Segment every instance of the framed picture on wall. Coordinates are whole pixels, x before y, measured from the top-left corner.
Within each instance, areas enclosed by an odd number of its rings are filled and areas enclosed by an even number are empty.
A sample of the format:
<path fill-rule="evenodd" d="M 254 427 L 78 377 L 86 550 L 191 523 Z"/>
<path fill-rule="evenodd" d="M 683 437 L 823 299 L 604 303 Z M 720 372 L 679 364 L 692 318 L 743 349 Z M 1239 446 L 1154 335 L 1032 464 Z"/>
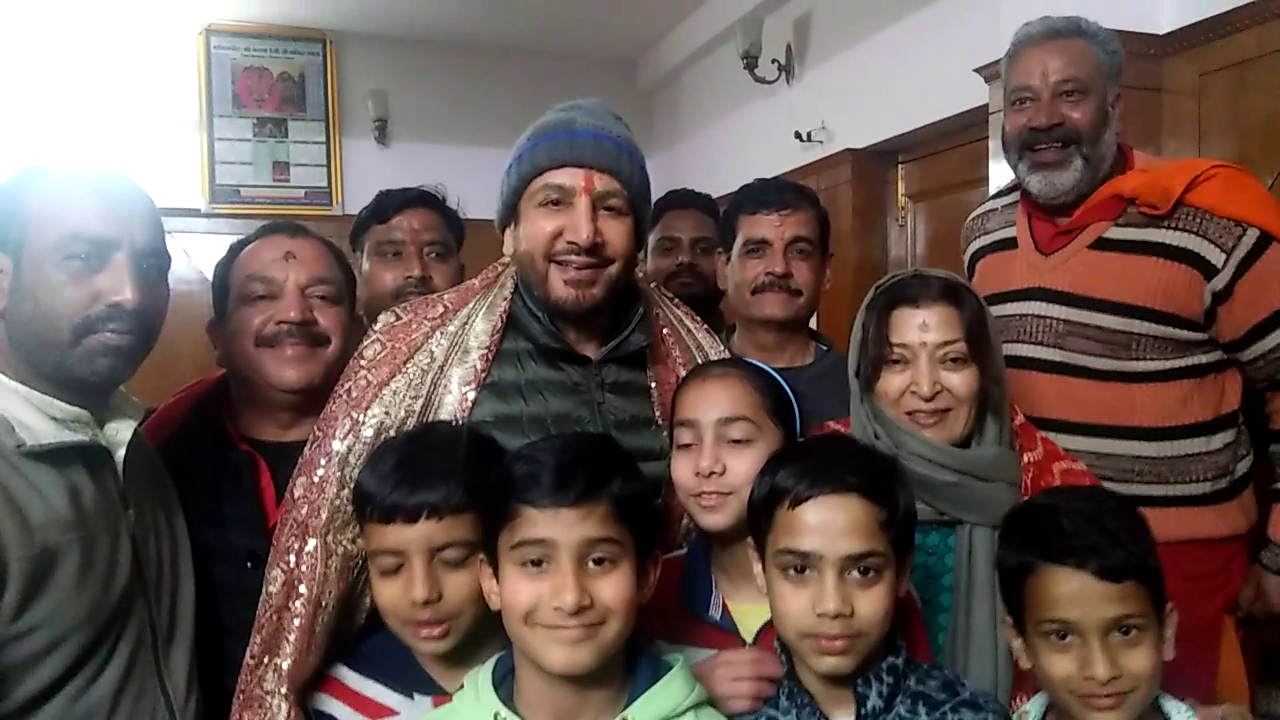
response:
<path fill-rule="evenodd" d="M 199 36 L 199 61 L 203 187 L 206 209 L 215 212 L 298 213 L 341 214 L 341 160 L 333 42 L 321 31 L 267 26 L 218 24 L 206 27 Z"/>

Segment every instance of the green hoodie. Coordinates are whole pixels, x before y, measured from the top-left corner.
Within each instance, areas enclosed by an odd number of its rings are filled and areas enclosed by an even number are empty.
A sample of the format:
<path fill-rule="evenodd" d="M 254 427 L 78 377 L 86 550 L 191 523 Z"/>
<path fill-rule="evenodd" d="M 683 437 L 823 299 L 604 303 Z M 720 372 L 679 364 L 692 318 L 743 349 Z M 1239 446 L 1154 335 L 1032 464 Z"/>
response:
<path fill-rule="evenodd" d="M 639 661 L 643 668 L 637 672 L 630 700 L 616 720 L 725 720 L 724 716 L 712 707 L 705 691 L 694 677 L 688 665 L 679 654 L 660 656 L 655 653 L 648 653 Z M 509 653 L 501 653 L 470 672 L 451 701 L 431 712 L 428 720 L 522 720 L 502 697 L 510 697 L 513 670 Z"/>

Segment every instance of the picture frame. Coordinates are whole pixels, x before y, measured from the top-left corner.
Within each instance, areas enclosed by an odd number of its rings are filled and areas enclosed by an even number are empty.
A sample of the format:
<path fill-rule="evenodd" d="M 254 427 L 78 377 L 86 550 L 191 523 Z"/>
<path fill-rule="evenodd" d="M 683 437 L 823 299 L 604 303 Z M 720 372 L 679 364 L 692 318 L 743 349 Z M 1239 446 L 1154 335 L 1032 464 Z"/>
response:
<path fill-rule="evenodd" d="M 220 23 L 207 26 L 199 35 L 199 70 L 202 159 L 202 185 L 206 211 L 228 213 L 342 214 L 341 151 L 333 41 L 322 31 L 287 27 Z"/>

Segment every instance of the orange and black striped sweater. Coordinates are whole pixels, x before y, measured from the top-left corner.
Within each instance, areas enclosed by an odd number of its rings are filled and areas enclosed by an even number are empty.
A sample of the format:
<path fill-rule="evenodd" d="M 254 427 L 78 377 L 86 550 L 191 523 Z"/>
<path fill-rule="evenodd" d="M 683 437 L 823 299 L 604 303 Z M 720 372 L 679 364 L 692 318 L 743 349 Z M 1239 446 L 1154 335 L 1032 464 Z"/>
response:
<path fill-rule="evenodd" d="M 1266 392 L 1273 459 L 1280 457 L 1280 243 L 1260 230 L 1182 204 L 1160 218 L 1129 209 L 1116 222 L 1095 223 L 1065 247 L 1047 256 L 1034 247 L 1016 184 L 996 193 L 968 217 L 962 236 L 968 278 L 989 304 L 1002 339 L 1012 396 L 1032 423 L 1080 460 L 1108 487 L 1138 500 L 1161 542 L 1235 537 L 1249 532 L 1257 520 L 1258 506 L 1250 487 L 1253 452 L 1241 411 L 1242 390 Z M 1280 538 L 1280 514 L 1273 512 L 1268 529 L 1273 544 Z"/>

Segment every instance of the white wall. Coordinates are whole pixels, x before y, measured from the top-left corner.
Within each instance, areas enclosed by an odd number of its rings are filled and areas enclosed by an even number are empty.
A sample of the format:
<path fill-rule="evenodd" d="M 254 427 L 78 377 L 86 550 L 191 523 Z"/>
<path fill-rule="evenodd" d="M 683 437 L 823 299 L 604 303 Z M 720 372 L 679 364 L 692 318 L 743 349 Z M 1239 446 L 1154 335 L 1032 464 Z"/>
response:
<path fill-rule="evenodd" d="M 347 211 L 353 213 L 380 188 L 428 182 L 444 182 L 452 195 L 461 197 L 465 213 L 473 217 L 491 218 L 496 208 L 498 187 L 512 145 L 527 126 L 557 102 L 587 95 L 603 97 L 626 119 L 643 144 L 649 131 L 646 106 L 635 89 L 631 64 L 546 58 L 500 51 L 452 47 L 366 36 L 338 35 L 337 40 L 345 186 Z M 389 96 L 391 146 L 383 150 L 372 141 L 363 97 L 369 88 L 385 89 Z"/>
<path fill-rule="evenodd" d="M 647 110 L 634 85 L 634 69 L 628 64 L 560 59 L 339 33 L 336 38 L 346 211 L 353 214 L 380 188 L 408 184 L 443 183 L 471 217 L 492 218 L 499 181 L 511 146 L 524 128 L 555 102 L 595 94 L 609 99 L 642 139 L 648 134 Z M 118 168 L 139 180 L 161 207 L 202 207 L 196 50 L 198 26 L 154 16 L 144 25 L 118 14 L 77 12 L 56 24 L 28 9 L 24 17 L 7 18 L 0 28 L 0 58 L 6 99 L 0 117 L 0 177 L 31 163 L 85 164 Z M 391 147 L 379 149 L 370 137 L 364 97 L 370 87 L 389 92 Z"/>
<path fill-rule="evenodd" d="M 662 83 L 651 97 L 653 175 L 660 188 L 687 185 L 720 195 L 755 177 L 785 172 L 840 148 L 866 146 L 987 102 L 987 87 L 972 70 L 1000 56 L 1017 25 L 1044 14 L 1079 14 L 1118 29 L 1162 33 L 1244 3 L 1240 0 L 900 0 L 890 3 L 843 0 L 793 0 L 767 17 L 764 38 L 764 60 L 779 53 L 787 40 L 793 40 L 799 55 L 799 75 L 792 87 L 755 85 L 741 69 L 732 38 L 700 53 L 700 58 Z M 824 146 L 802 146 L 792 138 L 793 131 L 810 129 L 825 122 L 832 139 Z"/>

